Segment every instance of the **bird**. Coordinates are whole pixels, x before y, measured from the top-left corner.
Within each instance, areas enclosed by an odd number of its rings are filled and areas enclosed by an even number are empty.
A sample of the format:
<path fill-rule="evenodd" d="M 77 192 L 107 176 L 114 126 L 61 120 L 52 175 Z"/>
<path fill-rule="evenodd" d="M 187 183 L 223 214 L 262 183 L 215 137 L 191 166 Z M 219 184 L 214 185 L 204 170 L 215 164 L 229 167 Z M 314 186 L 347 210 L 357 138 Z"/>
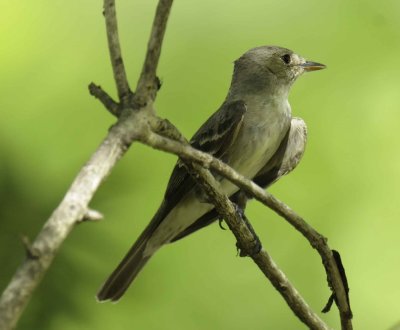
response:
<path fill-rule="evenodd" d="M 325 65 L 307 60 L 287 48 L 275 46 L 260 46 L 249 50 L 235 61 L 231 83 L 226 97 L 219 109 L 199 128 L 190 141 L 192 147 L 208 153 L 224 162 L 243 175 L 262 187 L 266 188 L 296 167 L 303 156 L 307 138 L 307 130 L 305 122 L 300 118 L 292 116 L 288 97 L 291 87 L 298 77 L 306 72 L 324 69 Z M 160 206 L 150 222 L 119 264 L 102 286 L 97 294 L 98 301 L 118 301 L 151 257 L 164 245 L 177 241 L 217 220 L 219 216 L 213 205 L 208 202 L 195 180 L 187 171 L 184 165 L 178 160 L 169 180 L 163 200 Z M 225 178 L 216 176 L 224 193 L 234 202 L 240 192 L 239 188 Z"/>

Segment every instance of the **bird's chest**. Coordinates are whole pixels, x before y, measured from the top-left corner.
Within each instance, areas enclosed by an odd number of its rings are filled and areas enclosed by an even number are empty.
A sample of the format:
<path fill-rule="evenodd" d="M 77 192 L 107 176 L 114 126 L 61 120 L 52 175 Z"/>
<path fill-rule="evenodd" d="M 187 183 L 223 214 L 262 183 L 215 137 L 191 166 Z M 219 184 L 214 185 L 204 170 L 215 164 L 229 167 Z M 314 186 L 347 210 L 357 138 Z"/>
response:
<path fill-rule="evenodd" d="M 290 125 L 291 115 L 290 105 L 286 102 L 280 104 L 266 104 L 262 107 L 255 110 L 250 108 L 248 113 L 246 113 L 240 133 L 234 147 L 234 148 L 240 152 L 232 153 L 233 156 L 229 162 L 232 167 L 242 174 L 249 178 L 253 178 L 256 174 L 268 161 L 273 155 L 278 148 Z"/>

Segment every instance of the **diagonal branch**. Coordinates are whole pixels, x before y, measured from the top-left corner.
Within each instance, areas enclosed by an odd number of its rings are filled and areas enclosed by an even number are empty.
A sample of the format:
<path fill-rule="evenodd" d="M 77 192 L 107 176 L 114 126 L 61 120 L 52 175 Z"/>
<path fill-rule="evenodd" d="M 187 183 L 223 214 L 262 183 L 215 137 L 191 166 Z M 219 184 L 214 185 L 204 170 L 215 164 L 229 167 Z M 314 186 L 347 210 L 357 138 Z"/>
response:
<path fill-rule="evenodd" d="M 155 99 L 156 94 L 159 87 L 159 82 L 156 76 L 157 67 L 161 52 L 161 47 L 166 28 L 166 26 L 173 0 L 160 0 L 158 4 L 154 20 L 149 41 L 145 60 L 137 86 L 135 94 L 134 102 L 141 106 L 145 105 L 150 99 Z"/>
<path fill-rule="evenodd" d="M 100 101 L 107 110 L 113 115 L 117 117 L 119 117 L 121 110 L 121 108 L 118 103 L 113 100 L 101 87 L 102 86 L 95 85 L 94 83 L 90 83 L 88 87 L 90 94 Z"/>
<path fill-rule="evenodd" d="M 122 142 L 126 140 L 126 133 L 121 129 L 122 123 L 113 127 L 103 142 L 87 163 L 80 171 L 68 190 L 63 200 L 50 217 L 28 250 L 35 252 L 35 257 L 27 256 L 16 272 L 0 298 L 0 329 L 13 329 L 39 283 L 50 266 L 60 247 L 76 224 L 85 218 L 90 211 L 88 205 L 101 183 L 127 149 L 127 145 Z"/>
<path fill-rule="evenodd" d="M 244 250 L 245 254 L 250 256 L 260 269 L 286 301 L 289 306 L 298 318 L 311 329 L 326 330 L 330 328 L 321 320 L 317 314 L 313 312 L 306 302 L 291 283 L 286 276 L 277 266 L 269 254 L 263 249 L 254 252 L 254 242 L 258 242 L 258 239 L 254 232 L 248 227 L 239 214 L 233 204 L 221 190 L 219 184 L 210 172 L 199 165 L 189 166 L 188 167 L 209 198 L 215 206 L 219 214 L 223 217 L 234 234 L 240 247 Z"/>
<path fill-rule="evenodd" d="M 310 242 L 311 246 L 317 250 L 320 255 L 326 270 L 328 281 L 336 296 L 340 313 L 343 329 L 352 329 L 351 321 L 352 315 L 348 301 L 345 287 L 343 283 L 342 278 L 331 250 L 328 245 L 326 238 L 321 235 L 304 220 L 285 204 L 277 199 L 271 194 L 267 192 L 250 180 L 235 171 L 226 164 L 210 155 L 197 150 L 188 145 L 164 138 L 153 132 L 147 134 L 139 137 L 140 141 L 154 148 L 176 154 L 183 159 L 194 161 L 200 164 L 205 168 L 210 168 L 217 173 L 225 177 L 247 193 L 277 213 L 290 223 L 294 227 Z M 157 130 L 156 123 L 152 126 Z"/>
<path fill-rule="evenodd" d="M 124 102 L 128 97 L 130 93 L 130 90 L 121 53 L 121 49 L 119 41 L 117 21 L 116 14 L 115 4 L 115 0 L 104 0 L 104 12 L 107 33 L 107 37 L 111 62 L 113 71 L 114 78 L 119 98 L 120 101 Z"/>

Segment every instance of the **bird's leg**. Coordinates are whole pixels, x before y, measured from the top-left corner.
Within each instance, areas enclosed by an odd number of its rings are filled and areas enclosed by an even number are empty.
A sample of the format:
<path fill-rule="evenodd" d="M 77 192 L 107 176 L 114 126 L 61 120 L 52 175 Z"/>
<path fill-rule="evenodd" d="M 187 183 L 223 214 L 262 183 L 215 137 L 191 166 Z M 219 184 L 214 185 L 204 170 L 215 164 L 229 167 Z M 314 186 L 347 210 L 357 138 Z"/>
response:
<path fill-rule="evenodd" d="M 236 193 L 230 198 L 233 204 L 235 205 L 237 213 L 239 214 L 242 219 L 243 219 L 244 213 L 246 206 L 248 198 L 246 194 L 242 191 L 241 190 Z M 220 229 L 226 230 L 226 228 L 222 224 L 224 220 L 222 217 L 218 217 L 219 225 Z"/>
<path fill-rule="evenodd" d="M 233 202 L 241 209 L 243 214 L 247 205 L 248 197 L 246 193 L 241 190 L 240 189 L 232 198 L 232 202 Z"/>

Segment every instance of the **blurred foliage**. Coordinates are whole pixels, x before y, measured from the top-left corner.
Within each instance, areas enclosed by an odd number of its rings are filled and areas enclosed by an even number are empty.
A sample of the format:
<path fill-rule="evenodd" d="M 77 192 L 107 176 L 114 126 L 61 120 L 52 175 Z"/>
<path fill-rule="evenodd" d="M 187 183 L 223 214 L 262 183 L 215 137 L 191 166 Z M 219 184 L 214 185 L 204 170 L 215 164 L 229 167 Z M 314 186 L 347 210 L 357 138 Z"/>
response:
<path fill-rule="evenodd" d="M 400 1 L 319 1 L 315 0 L 293 1 L 188 0 L 174 2 L 158 72 L 164 83 L 156 103 L 160 115 L 169 118 L 188 138 L 221 103 L 229 85 L 233 60 L 251 47 L 267 44 L 286 46 L 310 59 L 327 64 L 327 70 L 306 75 L 296 83 L 290 98 L 294 115 L 304 117 L 310 129 L 307 153 L 298 169 L 271 189 L 276 196 L 292 207 L 328 238 L 330 245 L 340 251 L 348 274 L 355 327 L 359 329 L 385 329 L 399 321 L 400 231 L 398 193 L 400 184 L 399 121 Z M 233 236 L 215 225 L 161 250 L 147 266 L 121 302 L 117 304 L 98 304 L 94 298 L 95 292 L 147 223 L 158 206 L 175 158 L 139 145 L 134 145 L 99 191 L 91 206 L 107 215 L 105 221 L 95 224 L 81 224 L 69 237 L 34 296 L 19 325 L 19 329 L 303 329 L 280 297 L 250 260 L 237 258 Z M 0 124 L 0 289 L 4 288 L 24 256 L 19 237 L 22 233 L 33 238 L 62 197 L 77 172 L 106 134 L 114 119 L 87 93 L 87 85 L 93 80 L 115 95 L 105 35 L 101 1 L 24 1 L 3 2 L 0 14 L 1 73 Z M 319 257 L 303 238 L 275 214 L 253 201 L 247 211 L 265 246 L 315 310 L 321 310 L 330 294 Z M 119 25 L 126 66 L 133 87 L 140 71 L 156 2 L 152 0 L 122 1 L 118 2 Z M 331 326 L 339 327 L 336 309 L 323 317 Z"/>

